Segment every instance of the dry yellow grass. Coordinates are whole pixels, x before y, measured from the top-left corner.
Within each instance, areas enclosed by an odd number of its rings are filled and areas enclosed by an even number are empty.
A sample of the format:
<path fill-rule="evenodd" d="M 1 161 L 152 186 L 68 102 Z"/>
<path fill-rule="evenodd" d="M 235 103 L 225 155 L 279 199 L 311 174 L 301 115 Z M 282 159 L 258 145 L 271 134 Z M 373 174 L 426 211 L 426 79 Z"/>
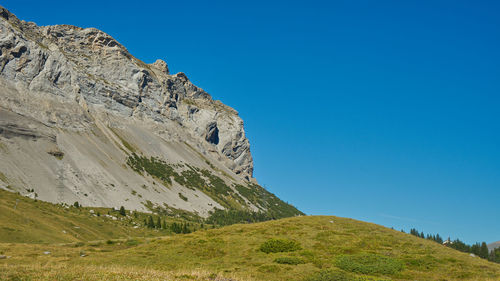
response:
<path fill-rule="evenodd" d="M 81 244 L 42 245 L 36 244 L 0 244 L 0 252 L 13 258 L 0 260 L 0 280 L 228 280 L 223 278 L 242 281 L 251 280 L 322 280 L 433 280 L 437 281 L 470 280 L 487 281 L 500 280 L 500 265 L 467 255 L 435 243 L 377 225 L 339 217 L 314 216 L 292 218 L 255 224 L 235 225 L 213 230 L 198 231 L 188 235 L 177 235 L 140 241 L 139 245 L 122 240 L 109 244 L 104 241 Z M 388 273 L 374 271 L 368 275 L 339 268 L 336 261 L 341 255 L 369 254 L 386 257 L 404 265 L 402 270 Z M 302 249 L 291 252 L 266 254 L 258 250 L 260 245 L 271 238 L 291 239 L 299 242 Z M 309 279 L 327 269 L 347 275 L 355 279 Z M 294 265 L 275 263 L 276 257 L 294 257 L 302 259 L 306 263 Z M 50 255 L 44 255 L 43 251 L 51 251 Z"/>

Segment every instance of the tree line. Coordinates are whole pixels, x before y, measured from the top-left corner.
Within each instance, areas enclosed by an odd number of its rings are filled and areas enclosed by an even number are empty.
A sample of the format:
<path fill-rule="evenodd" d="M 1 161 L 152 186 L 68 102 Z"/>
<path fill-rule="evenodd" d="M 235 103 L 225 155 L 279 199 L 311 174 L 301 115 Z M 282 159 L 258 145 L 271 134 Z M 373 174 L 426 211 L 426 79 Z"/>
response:
<path fill-rule="evenodd" d="M 490 261 L 500 263 L 500 247 L 493 250 L 494 251 L 489 251 L 486 242 L 479 243 L 479 242 L 471 245 L 467 244 L 459 239 L 456 239 L 452 241 L 449 237 L 445 242 L 439 234 L 433 235 L 429 234 L 425 235 L 423 232 L 419 232 L 416 228 L 412 228 L 409 233 L 417 237 L 433 241 L 462 252 L 469 253 L 473 254 L 481 258 L 486 259 Z"/>

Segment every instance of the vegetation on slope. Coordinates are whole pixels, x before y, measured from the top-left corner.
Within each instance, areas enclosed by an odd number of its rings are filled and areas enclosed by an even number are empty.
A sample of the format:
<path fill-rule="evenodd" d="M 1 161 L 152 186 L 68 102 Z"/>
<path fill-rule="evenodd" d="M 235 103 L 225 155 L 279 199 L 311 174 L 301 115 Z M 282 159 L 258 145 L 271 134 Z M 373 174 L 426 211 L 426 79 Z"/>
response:
<path fill-rule="evenodd" d="M 153 220 L 153 215 L 144 213 L 126 211 L 125 209 L 115 210 L 108 208 L 91 208 L 77 207 L 77 202 L 71 206 L 56 204 L 35 200 L 11 192 L 0 190 L 0 242 L 17 243 L 54 243 L 99 240 L 133 237 L 147 237 L 165 235 L 173 232 L 172 225 L 183 225 L 188 223 L 181 219 L 177 218 L 154 215 L 155 222 L 162 221 L 165 227 L 158 227 L 157 223 L 148 226 L 148 219 Z M 189 231 L 200 228 L 200 224 L 189 222 Z"/>
<path fill-rule="evenodd" d="M 11 255 L 10 259 L 0 260 L 0 279 L 30 278 L 40 280 L 71 280 L 76 278 L 90 280 L 229 280 L 216 278 L 222 276 L 236 280 L 289 280 L 312 281 L 347 280 L 450 280 L 498 280 L 500 276 L 500 265 L 476 258 L 430 241 L 372 224 L 338 217 L 307 217 L 303 216 L 253 224 L 234 225 L 216 229 L 202 230 L 186 235 L 176 235 L 139 242 L 137 246 L 124 240 L 92 246 L 89 242 L 82 245 L 53 245 L 49 246 L 0 244 L 0 254 Z M 280 249 L 276 251 L 262 251 L 261 248 Z M 51 255 L 44 255 L 42 251 L 51 251 Z M 81 257 L 82 251 L 87 256 Z"/>
<path fill-rule="evenodd" d="M 150 157 L 140 156 L 133 152 L 127 159 L 127 164 L 135 171 L 141 174 L 146 173 L 160 180 L 167 186 L 172 186 L 172 180 L 183 186 L 194 190 L 197 189 L 203 192 L 227 209 L 227 211 L 215 211 L 211 221 L 219 225 L 228 225 L 233 223 L 263 221 L 272 219 L 276 219 L 294 216 L 304 214 L 291 205 L 284 202 L 274 195 L 257 184 L 249 183 L 245 186 L 238 184 L 234 186 L 237 192 L 226 183 L 221 177 L 214 175 L 211 171 L 192 166 L 188 164 L 169 164 L 162 160 L 156 157 Z M 252 212 L 244 198 L 256 206 L 260 207 L 260 212 Z M 182 194 L 178 195 L 182 198 Z"/>
<path fill-rule="evenodd" d="M 415 236 L 436 242 L 440 244 L 444 244 L 449 247 L 465 253 L 470 253 L 487 260 L 495 262 L 500 263 L 500 248 L 494 250 L 490 252 L 485 241 L 481 243 L 477 242 L 475 244 L 469 245 L 465 243 L 459 239 L 452 240 L 448 237 L 447 241 L 443 241 L 442 237 L 438 234 L 434 235 L 427 234 L 427 235 L 413 228 L 410 230 L 410 234 Z"/>

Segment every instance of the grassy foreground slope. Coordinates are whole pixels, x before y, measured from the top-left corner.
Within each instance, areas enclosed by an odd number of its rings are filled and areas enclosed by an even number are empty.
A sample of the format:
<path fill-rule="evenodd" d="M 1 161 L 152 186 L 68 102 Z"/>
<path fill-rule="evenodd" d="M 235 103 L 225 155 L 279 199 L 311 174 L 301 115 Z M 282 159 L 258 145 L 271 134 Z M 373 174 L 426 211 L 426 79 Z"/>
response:
<path fill-rule="evenodd" d="M 13 280 L 221 280 L 301 280 L 314 281 L 349 280 L 500 280 L 500 265 L 476 258 L 435 243 L 377 225 L 349 219 L 329 216 L 305 216 L 253 224 L 227 226 L 219 229 L 202 230 L 186 235 L 167 236 L 150 240 L 122 240 L 111 243 L 96 243 L 53 245 L 0 244 L 0 254 L 11 255 L 13 258 L 0 260 L 0 279 Z M 42 251 L 51 251 L 51 255 L 44 255 Z M 285 250 L 285 252 L 272 252 L 275 250 Z"/>
<path fill-rule="evenodd" d="M 122 216 L 108 208 L 78 208 L 59 205 L 41 201 L 37 201 L 8 191 L 0 190 L 0 242 L 45 243 L 58 243 L 84 241 L 143 236 L 158 236 L 162 233 L 142 227 L 133 228 L 136 224 L 140 224 L 144 218 L 145 214 L 138 214 L 137 217 L 131 216 L 129 211 L 127 216 Z M 111 216 L 105 216 L 110 212 Z M 97 213 L 103 214 L 97 217 Z"/>

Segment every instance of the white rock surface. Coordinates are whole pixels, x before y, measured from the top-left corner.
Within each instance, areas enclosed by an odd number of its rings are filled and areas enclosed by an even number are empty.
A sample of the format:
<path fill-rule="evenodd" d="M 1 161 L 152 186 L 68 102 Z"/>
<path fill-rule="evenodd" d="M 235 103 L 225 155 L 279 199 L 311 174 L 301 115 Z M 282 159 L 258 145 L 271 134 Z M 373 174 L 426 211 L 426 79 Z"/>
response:
<path fill-rule="evenodd" d="M 27 194 L 26 189 L 41 200 L 71 204 L 76 201 L 85 206 L 123 206 L 128 209 L 148 211 L 144 203 L 150 201 L 157 206 L 167 206 L 190 211 L 206 217 L 210 210 L 223 207 L 202 191 L 185 188 L 175 182 L 169 188 L 150 176 L 138 174 L 125 164 L 132 147 L 140 154 L 159 158 L 172 164 L 185 163 L 217 173 L 228 185 L 255 182 L 252 176 L 253 164 L 248 140 L 245 136 L 243 122 L 234 109 L 212 99 L 210 95 L 190 82 L 184 72 L 170 75 L 167 64 L 162 60 L 146 64 L 132 56 L 127 49 L 107 34 L 94 28 L 82 28 L 66 25 L 46 26 L 40 27 L 33 23 L 22 21 L 0 6 L 0 188 Z M 188 197 L 187 202 L 178 197 L 179 192 Z M 248 203 L 248 208 L 257 210 L 258 206 Z"/>

